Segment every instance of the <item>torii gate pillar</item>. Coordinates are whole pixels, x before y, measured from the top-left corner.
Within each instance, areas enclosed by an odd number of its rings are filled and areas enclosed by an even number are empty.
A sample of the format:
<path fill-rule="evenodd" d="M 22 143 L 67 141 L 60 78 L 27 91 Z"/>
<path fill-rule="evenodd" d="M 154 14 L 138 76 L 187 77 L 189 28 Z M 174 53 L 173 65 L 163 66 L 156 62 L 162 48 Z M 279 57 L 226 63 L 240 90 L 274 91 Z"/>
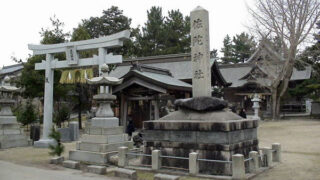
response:
<path fill-rule="evenodd" d="M 46 45 L 28 45 L 29 49 L 32 50 L 34 55 L 46 54 L 46 60 L 39 63 L 35 64 L 35 70 L 45 70 L 45 84 L 44 105 L 43 128 L 43 135 L 40 140 L 35 142 L 34 147 L 46 148 L 51 144 L 55 144 L 54 140 L 49 138 L 49 134 L 51 133 L 52 124 L 53 108 L 53 97 L 54 75 L 54 69 L 75 68 L 85 67 L 92 66 L 99 66 L 99 73 L 100 71 L 100 66 L 105 63 L 107 64 L 122 63 L 122 56 L 120 55 L 107 54 L 107 49 L 110 48 L 119 47 L 123 46 L 123 41 L 130 38 L 130 31 L 126 30 L 118 33 L 107 36 L 94 39 L 72 42 L 56 44 Z M 91 49 L 99 49 L 99 53 L 97 57 L 95 54 L 92 58 L 87 58 L 79 59 L 79 51 L 89 50 Z M 53 58 L 55 53 L 66 53 L 67 60 L 59 61 Z M 105 90 L 101 87 L 101 92 L 108 91 L 107 87 Z"/>
<path fill-rule="evenodd" d="M 45 79 L 45 92 L 44 101 L 43 130 L 43 134 L 42 138 L 38 141 L 37 140 L 34 144 L 35 147 L 45 148 L 49 146 L 49 144 L 53 144 L 55 143 L 53 139 L 49 138 L 49 135 L 51 131 L 52 126 L 53 106 L 53 95 L 54 75 L 54 71 L 50 66 L 50 62 L 53 61 L 53 54 L 46 54 L 46 58 Z"/>

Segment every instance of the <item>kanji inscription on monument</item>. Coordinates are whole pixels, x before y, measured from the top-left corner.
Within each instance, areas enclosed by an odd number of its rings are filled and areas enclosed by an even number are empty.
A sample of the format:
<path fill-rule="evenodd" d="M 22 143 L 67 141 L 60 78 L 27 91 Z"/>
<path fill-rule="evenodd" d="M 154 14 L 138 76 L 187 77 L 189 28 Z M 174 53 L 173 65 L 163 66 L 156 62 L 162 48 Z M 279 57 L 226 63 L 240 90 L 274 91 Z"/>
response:
<path fill-rule="evenodd" d="M 191 20 L 191 49 L 192 67 L 193 75 L 192 79 L 193 87 L 193 97 L 206 96 L 211 96 L 211 71 L 209 59 L 210 59 L 209 44 L 209 18 L 208 11 L 199 6 L 192 11 L 190 16 Z"/>

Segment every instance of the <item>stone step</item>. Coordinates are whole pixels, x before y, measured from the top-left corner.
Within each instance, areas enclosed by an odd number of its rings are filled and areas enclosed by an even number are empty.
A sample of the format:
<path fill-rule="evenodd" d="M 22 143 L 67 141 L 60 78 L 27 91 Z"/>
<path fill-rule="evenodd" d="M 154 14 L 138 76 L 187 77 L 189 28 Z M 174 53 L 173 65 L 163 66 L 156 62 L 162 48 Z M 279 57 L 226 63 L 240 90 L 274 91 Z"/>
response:
<path fill-rule="evenodd" d="M 29 142 L 26 137 L 20 137 L 22 138 L 12 139 L 4 139 L 0 141 L 0 149 L 4 149 L 17 147 L 21 147 L 28 146 L 29 144 Z"/>
<path fill-rule="evenodd" d="M 90 173 L 98 174 L 102 175 L 106 174 L 106 167 L 104 166 L 90 165 L 88 167 L 87 165 L 86 171 Z"/>
<path fill-rule="evenodd" d="M 93 143 L 107 144 L 116 143 L 122 142 L 127 140 L 127 134 L 108 135 L 92 135 L 84 134 L 80 140 L 80 141 L 84 142 Z"/>
<path fill-rule="evenodd" d="M 25 135 L 21 134 L 13 134 L 11 135 L 0 135 L 0 141 L 4 140 L 9 141 L 18 140 L 23 139 L 28 140 L 28 139 Z"/>
<path fill-rule="evenodd" d="M 154 175 L 154 180 L 179 180 L 180 177 L 178 176 L 171 175 L 165 174 L 161 174 L 159 173 Z"/>
<path fill-rule="evenodd" d="M 66 160 L 67 161 L 63 161 L 63 167 L 74 169 L 80 169 L 80 163 L 78 161 Z"/>
<path fill-rule="evenodd" d="M 129 148 L 130 150 L 133 146 L 133 142 L 129 141 L 125 142 L 118 143 L 106 144 L 99 144 L 95 143 L 81 142 L 77 142 L 76 147 L 77 150 L 87 151 L 100 152 L 104 152 L 117 151 L 118 149 L 118 147 L 125 146 Z"/>
<path fill-rule="evenodd" d="M 123 178 L 135 180 L 137 179 L 137 174 L 135 170 L 131 170 L 122 168 L 116 168 L 114 172 L 115 172 L 115 176 L 118 177 L 120 177 L 122 180 Z"/>
<path fill-rule="evenodd" d="M 0 130 L 0 135 L 16 135 L 24 133 L 23 132 L 23 130 L 21 129 L 4 129 Z"/>
<path fill-rule="evenodd" d="M 20 124 L 16 124 L 18 123 L 14 124 L 0 124 L 0 128 L 1 130 L 6 129 L 20 129 Z"/>
<path fill-rule="evenodd" d="M 78 161 L 85 162 L 91 164 L 102 165 L 106 165 L 108 161 L 109 157 L 114 155 L 118 153 L 116 151 L 105 153 L 92 152 L 86 151 L 72 150 L 70 151 L 69 152 L 69 159 L 74 161 Z"/>
<path fill-rule="evenodd" d="M 15 116 L 0 116 L 0 124 L 18 124 Z"/>
<path fill-rule="evenodd" d="M 123 126 L 117 126 L 119 127 L 109 128 L 93 127 L 89 127 L 85 129 L 85 133 L 87 134 L 94 135 L 108 135 L 121 134 L 125 131 L 122 130 L 124 130 Z"/>

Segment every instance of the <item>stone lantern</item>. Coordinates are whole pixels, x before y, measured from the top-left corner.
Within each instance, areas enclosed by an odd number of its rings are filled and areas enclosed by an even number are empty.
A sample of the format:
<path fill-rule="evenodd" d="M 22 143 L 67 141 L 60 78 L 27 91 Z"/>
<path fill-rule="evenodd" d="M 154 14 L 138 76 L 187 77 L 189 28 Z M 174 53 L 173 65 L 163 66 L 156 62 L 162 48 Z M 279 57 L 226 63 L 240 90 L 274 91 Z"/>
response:
<path fill-rule="evenodd" d="M 261 101 L 258 94 L 256 93 L 255 92 L 254 97 L 251 101 L 253 102 L 253 106 L 252 107 L 254 110 L 254 114 L 253 118 L 256 119 L 260 120 L 259 113 L 259 109 L 260 107 L 259 102 Z"/>
<path fill-rule="evenodd" d="M 20 126 L 17 122 L 16 118 L 13 114 L 11 110 L 11 106 L 14 105 L 15 101 L 13 99 L 13 93 L 18 92 L 20 92 L 21 89 L 10 85 L 10 77 L 6 76 L 4 79 L 4 83 L 0 87 L 0 104 L 1 108 L 0 115 L 0 149 L 7 148 L 26 146 L 29 144 L 26 136 L 24 136 L 23 131 L 20 127 Z"/>
<path fill-rule="evenodd" d="M 4 79 L 4 83 L 1 87 L 0 85 L 0 105 L 1 107 L 0 116 L 11 116 L 13 115 L 11 110 L 11 106 L 16 102 L 13 99 L 13 93 L 15 92 L 19 92 L 20 90 L 21 89 L 10 85 L 10 77 L 6 76 Z"/>
<path fill-rule="evenodd" d="M 115 117 L 111 107 L 111 103 L 116 100 L 116 96 L 112 95 L 112 91 L 111 87 L 122 83 L 122 79 L 117 78 L 108 76 L 109 67 L 105 63 L 101 67 L 101 76 L 92 78 L 87 80 L 88 83 L 100 87 L 100 92 L 92 97 L 97 101 L 99 105 L 96 113 L 96 117 L 92 118 L 89 127 L 86 127 L 85 132 L 80 140 L 77 144 L 77 149 L 69 152 L 69 159 L 72 161 L 79 161 L 97 165 L 106 165 L 110 160 L 112 156 L 117 155 L 118 147 L 125 146 L 132 148 L 133 144 L 131 141 L 127 141 L 128 138 L 126 134 L 123 133 L 123 127 L 119 125 L 119 119 Z"/>

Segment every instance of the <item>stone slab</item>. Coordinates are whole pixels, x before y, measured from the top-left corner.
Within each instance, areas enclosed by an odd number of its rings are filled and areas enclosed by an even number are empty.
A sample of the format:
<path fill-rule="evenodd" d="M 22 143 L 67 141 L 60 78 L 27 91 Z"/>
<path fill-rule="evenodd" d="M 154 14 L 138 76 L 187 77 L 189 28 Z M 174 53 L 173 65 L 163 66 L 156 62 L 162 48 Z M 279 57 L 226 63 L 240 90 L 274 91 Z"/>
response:
<path fill-rule="evenodd" d="M 35 141 L 34 143 L 34 147 L 39 148 L 48 148 L 50 144 L 51 145 L 55 145 L 56 142 L 52 139 L 40 139 L 39 141 Z"/>
<path fill-rule="evenodd" d="M 123 128 L 124 130 L 123 126 L 117 126 L 119 127 L 109 128 L 93 127 L 86 128 L 85 132 L 86 134 L 95 135 L 105 135 L 122 134 L 123 132 Z"/>
<path fill-rule="evenodd" d="M 127 134 L 109 135 L 92 135 L 84 134 L 80 140 L 81 140 L 81 142 L 95 143 L 106 144 L 114 143 L 123 142 L 127 140 Z"/>
<path fill-rule="evenodd" d="M 58 156 L 60 157 L 54 157 L 50 159 L 50 164 L 62 164 L 64 160 L 64 157 L 62 156 Z"/>
<path fill-rule="evenodd" d="M 19 129 L 3 129 L 3 135 L 15 135 L 22 134 L 21 130 L 22 131 L 23 130 Z"/>
<path fill-rule="evenodd" d="M 198 120 L 163 120 L 145 121 L 143 126 L 145 130 L 171 130 L 192 131 L 232 131 L 244 129 L 249 129 L 258 127 L 258 120 L 252 119 L 245 119 L 243 120 L 222 121 Z"/>
<path fill-rule="evenodd" d="M 133 146 L 133 142 L 131 142 L 127 141 L 127 142 L 116 143 L 108 144 L 100 144 L 84 142 L 77 142 L 76 147 L 77 150 L 87 151 L 100 152 L 104 152 L 117 151 L 118 149 L 118 147 L 125 146 L 129 148 L 130 150 Z"/>
<path fill-rule="evenodd" d="M 80 163 L 76 161 L 68 160 L 64 161 L 63 162 L 63 167 L 74 169 L 80 169 Z"/>
<path fill-rule="evenodd" d="M 103 117 L 94 117 L 96 118 L 92 118 L 91 127 L 95 127 L 110 128 L 118 127 L 119 125 L 119 119 L 115 117 L 107 117 L 109 118 Z"/>
<path fill-rule="evenodd" d="M 18 124 L 0 124 L 0 129 L 20 129 L 20 125 Z"/>
<path fill-rule="evenodd" d="M 70 132 L 71 133 L 69 128 L 58 128 L 57 130 L 61 135 L 61 141 L 63 142 L 67 142 L 72 141 L 71 138 Z"/>
<path fill-rule="evenodd" d="M 18 124 L 18 123 L 15 116 L 0 116 L 0 125 L 3 124 Z"/>
<path fill-rule="evenodd" d="M 79 138 L 79 126 L 78 122 L 70 122 L 69 127 L 70 133 L 70 137 L 71 141 L 77 141 Z"/>
<path fill-rule="evenodd" d="M 154 180 L 178 180 L 181 178 L 178 176 L 171 175 L 165 174 L 161 174 L 159 173 L 154 175 Z"/>
<path fill-rule="evenodd" d="M 0 141 L 0 149 L 4 149 L 18 147 L 24 147 L 29 145 L 29 141 L 24 137 L 24 138 L 12 140 L 4 140 Z"/>
<path fill-rule="evenodd" d="M 106 174 L 106 167 L 104 166 L 90 165 L 88 166 L 87 167 L 87 172 L 97 174 L 103 175 Z"/>
<path fill-rule="evenodd" d="M 94 164 L 103 165 L 107 164 L 108 160 L 109 157 L 118 153 L 115 150 L 114 152 L 102 153 L 86 151 L 82 151 L 76 150 L 77 151 L 72 150 L 70 151 L 69 152 L 69 158 L 70 160 L 86 162 L 86 163 L 90 163 Z"/>
<path fill-rule="evenodd" d="M 258 129 L 254 128 L 252 129 L 248 129 L 232 131 L 227 132 L 215 131 L 210 132 L 204 131 L 185 131 L 181 130 L 179 131 L 175 131 L 167 130 L 169 131 L 159 130 L 144 130 L 143 133 L 143 137 L 145 141 L 159 141 L 178 142 L 208 144 L 232 144 L 245 141 L 257 139 L 257 130 Z"/>
<path fill-rule="evenodd" d="M 137 180 L 137 174 L 135 170 L 131 170 L 122 168 L 116 168 L 114 172 L 115 172 L 115 176 L 118 177 L 122 178 L 120 179 L 125 178 L 135 180 Z"/>

